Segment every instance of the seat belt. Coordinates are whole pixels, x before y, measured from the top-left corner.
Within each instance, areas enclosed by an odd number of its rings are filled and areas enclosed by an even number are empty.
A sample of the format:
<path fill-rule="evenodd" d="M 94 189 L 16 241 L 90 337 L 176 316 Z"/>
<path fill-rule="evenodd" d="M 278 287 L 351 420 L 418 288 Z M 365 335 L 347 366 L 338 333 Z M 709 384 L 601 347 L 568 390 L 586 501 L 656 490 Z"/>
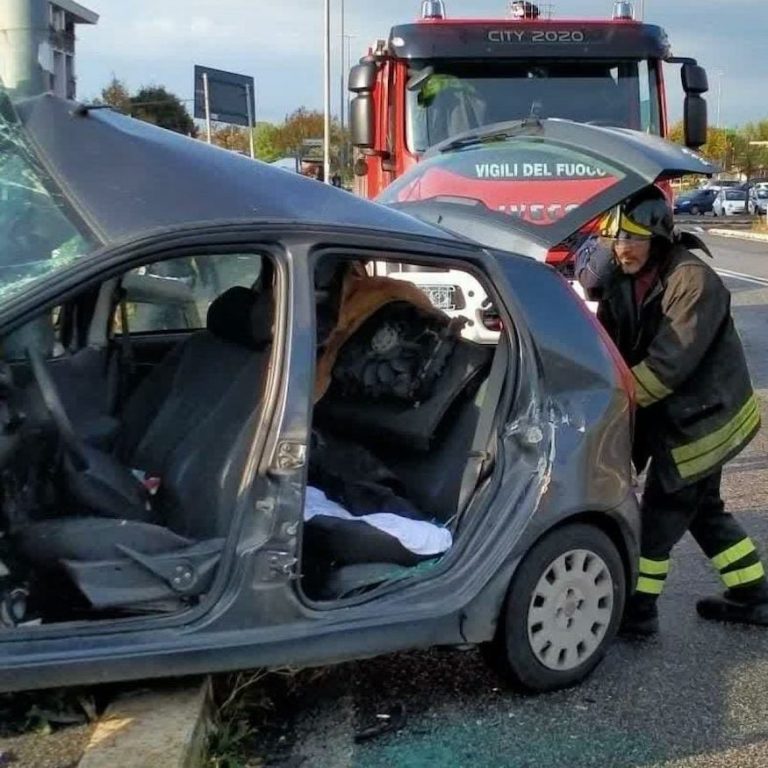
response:
<path fill-rule="evenodd" d="M 123 359 L 129 374 L 131 377 L 135 372 L 135 360 L 131 340 L 126 298 L 124 291 L 121 296 L 119 304 L 121 323 L 121 340 Z"/>
<path fill-rule="evenodd" d="M 127 392 L 130 384 L 134 378 L 136 367 L 133 348 L 130 337 L 130 330 L 125 291 L 121 287 L 119 299 L 119 308 L 121 329 L 120 350 L 116 374 L 117 378 L 117 386 L 112 390 L 114 394 L 111 413 L 118 413 L 125 401 Z"/>
<path fill-rule="evenodd" d="M 483 467 L 491 456 L 488 449 L 506 376 L 508 371 L 509 351 L 509 342 L 506 335 L 502 334 L 496 349 L 489 375 L 479 390 L 477 399 L 480 411 L 467 463 L 463 472 L 455 521 L 461 516 L 478 484 Z"/>

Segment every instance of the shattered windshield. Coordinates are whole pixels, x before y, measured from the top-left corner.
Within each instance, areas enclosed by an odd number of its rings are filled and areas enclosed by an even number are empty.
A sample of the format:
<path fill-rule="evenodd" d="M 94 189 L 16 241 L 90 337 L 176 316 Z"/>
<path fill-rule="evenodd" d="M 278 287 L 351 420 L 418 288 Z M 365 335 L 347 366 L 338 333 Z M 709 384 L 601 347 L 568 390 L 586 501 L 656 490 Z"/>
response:
<path fill-rule="evenodd" d="M 65 267 L 73 261 L 96 249 L 95 242 L 77 229 L 67 210 L 63 196 L 55 188 L 34 154 L 6 95 L 0 92 L 0 304 L 42 278 Z"/>

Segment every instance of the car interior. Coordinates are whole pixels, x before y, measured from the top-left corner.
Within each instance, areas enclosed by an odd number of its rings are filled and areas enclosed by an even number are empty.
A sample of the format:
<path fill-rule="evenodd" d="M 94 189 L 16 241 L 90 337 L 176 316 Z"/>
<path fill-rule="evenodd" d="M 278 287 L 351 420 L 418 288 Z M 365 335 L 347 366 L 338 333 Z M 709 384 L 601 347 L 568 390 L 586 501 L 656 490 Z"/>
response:
<path fill-rule="evenodd" d="M 262 387 L 269 364 L 273 325 L 272 262 L 258 254 L 205 255 L 181 258 L 139 268 L 25 326 L 3 340 L 7 364 L 6 401 L 17 424 L 10 437 L 7 429 L 2 459 L 2 537 L 0 541 L 2 624 L 12 625 L 174 610 L 193 603 L 210 588 L 237 504 L 243 466 L 262 402 Z"/>
<path fill-rule="evenodd" d="M 3 340 L 6 431 L 0 441 L 1 515 L 0 520 L 0 628 L 173 612 L 197 604 L 211 589 L 242 495 L 241 480 L 260 415 L 271 354 L 274 320 L 273 267 L 269 257 L 256 253 L 223 253 L 179 257 L 133 269 L 18 329 Z M 355 266 L 373 286 L 334 352 L 324 391 L 315 397 L 302 540 L 300 589 L 310 600 L 327 601 L 350 597 L 433 566 L 450 550 L 471 495 L 489 470 L 487 449 L 493 421 L 480 413 L 495 413 L 506 368 L 506 344 L 480 344 L 461 337 L 462 322 L 435 308 L 425 292 L 402 280 L 372 277 L 363 263 L 336 258 L 316 272 L 318 368 L 344 318 L 340 276 Z M 397 284 L 396 301 L 391 297 L 377 280 Z"/>
<path fill-rule="evenodd" d="M 322 376 L 322 361 L 340 331 L 351 330 L 334 362 L 328 388 L 316 393 L 305 513 L 302 586 L 307 595 L 318 600 L 357 595 L 382 583 L 406 577 L 434 566 L 450 549 L 473 491 L 490 468 L 484 460 L 504 379 L 506 344 L 476 342 L 461 336 L 466 319 L 452 317 L 442 309 L 445 285 L 438 284 L 434 297 L 426 286 L 375 274 L 373 265 L 358 265 L 357 290 L 347 302 L 339 295 L 347 292 L 343 275 L 355 270 L 353 262 L 327 257 L 316 269 L 318 348 L 318 382 Z M 498 328 L 498 314 L 489 306 L 487 322 Z M 415 267 L 399 262 L 396 269 L 400 278 Z M 394 299 L 383 305 L 376 301 L 382 294 Z M 430 300 L 415 305 L 420 293 Z M 457 285 L 451 295 L 462 293 Z"/>

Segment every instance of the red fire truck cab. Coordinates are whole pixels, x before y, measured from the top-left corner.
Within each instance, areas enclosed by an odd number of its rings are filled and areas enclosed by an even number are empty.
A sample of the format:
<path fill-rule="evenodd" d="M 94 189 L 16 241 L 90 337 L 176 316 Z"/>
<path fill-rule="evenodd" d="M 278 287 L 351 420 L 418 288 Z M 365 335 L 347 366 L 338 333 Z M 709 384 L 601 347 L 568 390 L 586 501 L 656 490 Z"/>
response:
<path fill-rule="evenodd" d="M 511 2 L 507 19 L 454 19 L 447 16 L 443 0 L 424 0 L 420 20 L 392 27 L 388 40 L 379 40 L 350 72 L 352 142 L 361 154 L 355 166 L 360 193 L 372 198 L 414 164 L 431 146 L 485 125 L 529 118 L 561 118 L 600 125 L 626 127 L 665 137 L 668 130 L 663 64 L 681 64 L 685 95 L 684 117 L 687 146 L 698 147 L 706 142 L 707 110 L 702 94 L 708 90 L 706 71 L 693 60 L 673 57 L 667 35 L 661 27 L 636 21 L 631 2 L 615 2 L 613 17 L 601 20 L 563 20 L 529 2 Z M 527 217 L 526 200 L 506 197 L 507 168 L 478 169 L 480 196 L 488 206 Z M 561 173 L 557 180 L 579 185 L 586 199 L 600 180 L 573 174 L 566 179 Z M 541 203 L 556 204 L 554 186 L 547 183 Z M 447 179 L 443 194 L 455 192 Z M 467 179 L 458 181 L 465 190 Z"/>

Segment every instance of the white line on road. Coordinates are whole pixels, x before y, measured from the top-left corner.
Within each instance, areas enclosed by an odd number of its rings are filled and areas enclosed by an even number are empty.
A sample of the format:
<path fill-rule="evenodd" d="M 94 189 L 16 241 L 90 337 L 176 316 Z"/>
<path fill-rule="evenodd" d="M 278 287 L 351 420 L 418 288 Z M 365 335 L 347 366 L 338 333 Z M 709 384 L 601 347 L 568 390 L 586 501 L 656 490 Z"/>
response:
<path fill-rule="evenodd" d="M 763 286 L 768 287 L 768 279 L 752 275 L 747 274 L 724 269 L 716 269 L 716 271 L 719 275 L 752 283 Z"/>

